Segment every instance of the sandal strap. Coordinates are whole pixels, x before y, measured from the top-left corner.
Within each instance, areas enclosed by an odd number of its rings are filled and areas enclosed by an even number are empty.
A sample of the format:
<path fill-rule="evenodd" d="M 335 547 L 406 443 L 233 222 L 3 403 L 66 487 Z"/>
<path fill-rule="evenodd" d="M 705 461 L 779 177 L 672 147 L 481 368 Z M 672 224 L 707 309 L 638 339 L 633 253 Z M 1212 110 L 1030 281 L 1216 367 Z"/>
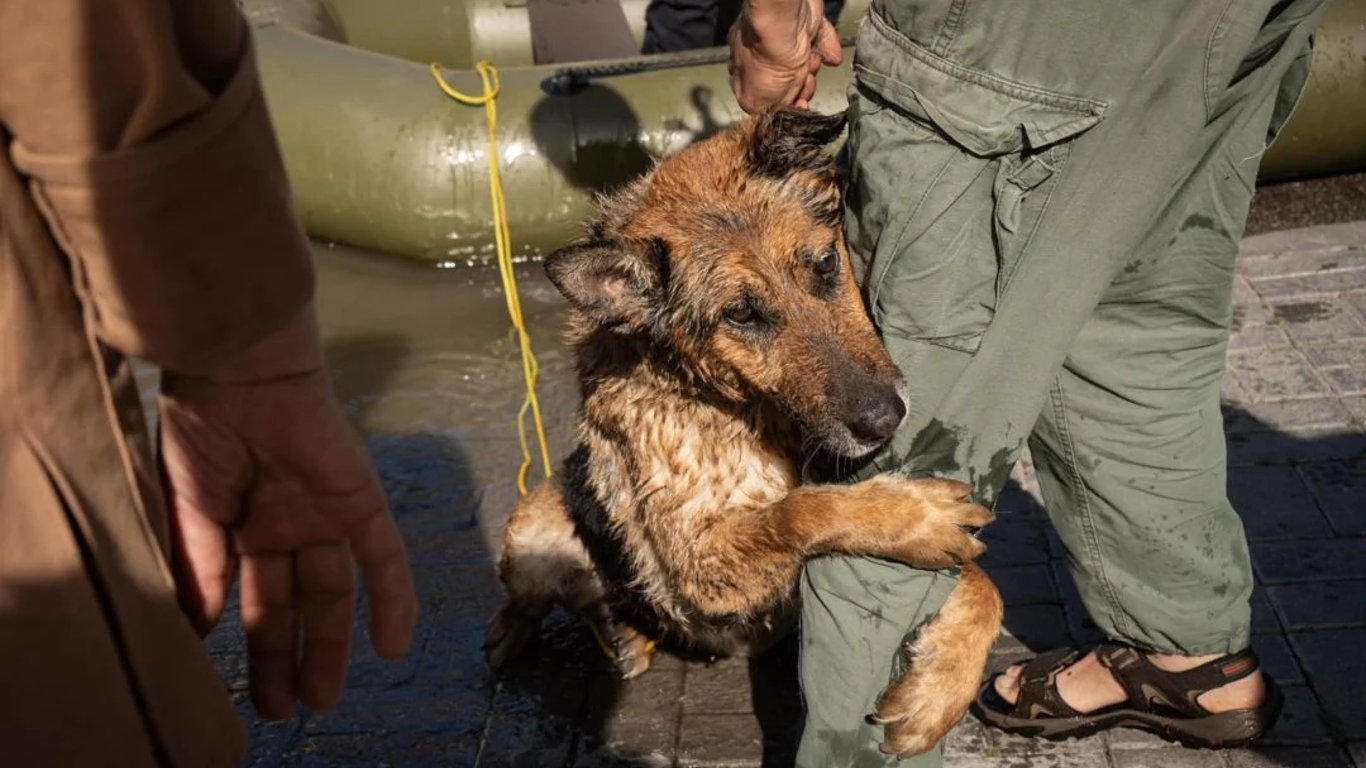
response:
<path fill-rule="evenodd" d="M 1251 649 L 1225 655 L 1186 671 L 1174 672 L 1163 670 L 1152 663 L 1147 654 L 1131 646 L 1114 643 L 1104 643 L 1097 648 L 1098 659 L 1112 674 L 1125 691 L 1131 708 L 1151 712 L 1155 703 L 1195 718 L 1212 714 L 1198 703 L 1198 696 L 1250 675 L 1259 669 L 1259 659 Z"/>
<path fill-rule="evenodd" d="M 1061 698 L 1056 683 L 1058 674 L 1076 662 L 1081 656 L 1081 652 L 1074 649 L 1058 649 L 1041 654 L 1025 664 L 1020 675 L 1018 697 L 1012 711 L 1012 716 L 1031 719 L 1041 717 L 1076 717 L 1081 715 Z"/>

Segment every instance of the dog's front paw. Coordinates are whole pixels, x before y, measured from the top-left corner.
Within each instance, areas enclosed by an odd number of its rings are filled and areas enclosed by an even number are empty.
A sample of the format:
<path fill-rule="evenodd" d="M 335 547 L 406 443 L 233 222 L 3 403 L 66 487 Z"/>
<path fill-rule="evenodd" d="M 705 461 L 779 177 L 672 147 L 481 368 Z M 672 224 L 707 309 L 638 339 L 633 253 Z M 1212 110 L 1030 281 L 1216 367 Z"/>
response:
<path fill-rule="evenodd" d="M 923 753 L 933 748 L 966 713 L 978 689 L 990 650 L 1000 632 L 1002 602 L 996 588 L 978 567 L 970 565 L 964 569 L 963 578 L 935 618 L 906 649 L 909 663 L 903 675 L 880 694 L 874 720 L 884 725 L 882 752 L 907 757 Z"/>
<path fill-rule="evenodd" d="M 970 501 L 971 489 L 966 484 L 950 480 L 885 477 L 876 479 L 896 489 L 900 499 L 894 506 L 894 511 L 906 517 L 905 524 L 896 529 L 887 555 L 906 564 L 921 568 L 939 569 L 972 561 L 983 553 L 987 547 L 968 530 L 986 526 L 995 518 L 989 509 Z"/>

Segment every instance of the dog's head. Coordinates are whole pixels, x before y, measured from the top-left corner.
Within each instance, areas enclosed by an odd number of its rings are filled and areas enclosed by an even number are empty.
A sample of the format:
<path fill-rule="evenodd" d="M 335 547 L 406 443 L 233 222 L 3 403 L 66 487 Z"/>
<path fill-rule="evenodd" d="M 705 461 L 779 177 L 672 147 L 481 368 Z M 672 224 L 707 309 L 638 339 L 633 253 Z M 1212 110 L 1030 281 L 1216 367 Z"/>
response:
<path fill-rule="evenodd" d="M 762 398 L 778 406 L 828 451 L 850 458 L 865 455 L 890 439 L 906 412 L 904 383 L 877 336 L 855 284 L 844 242 L 840 180 L 827 146 L 843 132 L 843 117 L 781 108 L 746 121 L 664 160 L 642 180 L 601 202 L 601 215 L 590 223 L 586 239 L 555 252 L 545 264 L 550 277 L 574 307 L 573 335 L 607 333 L 634 337 L 667 354 L 681 374 L 726 400 L 743 403 Z"/>

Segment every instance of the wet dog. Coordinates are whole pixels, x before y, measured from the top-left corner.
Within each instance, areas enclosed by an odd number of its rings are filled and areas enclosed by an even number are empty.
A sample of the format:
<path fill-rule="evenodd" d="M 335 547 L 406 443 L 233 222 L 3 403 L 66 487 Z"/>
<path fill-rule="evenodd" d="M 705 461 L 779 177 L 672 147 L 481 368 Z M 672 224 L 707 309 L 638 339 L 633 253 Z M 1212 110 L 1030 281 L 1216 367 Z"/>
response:
<path fill-rule="evenodd" d="M 826 147 L 842 134 L 843 117 L 783 109 L 752 118 L 663 161 L 641 180 L 605 199 L 582 241 L 557 251 L 545 263 L 551 279 L 571 304 L 566 337 L 575 352 L 583 399 L 577 446 L 558 477 L 524 498 L 507 524 L 499 568 L 509 599 L 489 628 L 488 661 L 498 667 L 520 650 L 556 602 L 584 616 L 611 647 L 623 678 L 647 669 L 656 640 L 666 638 L 718 654 L 757 654 L 788 630 L 794 618 L 797 576 L 806 559 L 832 553 L 873 556 L 933 570 L 963 564 L 963 577 L 943 609 L 908 649 L 914 662 L 877 702 L 888 752 L 912 755 L 930 749 L 967 710 L 1001 623 L 1001 601 L 992 583 L 972 562 L 984 546 L 964 529 L 986 525 L 991 513 L 969 501 L 969 487 L 954 481 L 883 476 L 850 485 L 803 484 L 802 463 L 814 453 L 858 459 L 890 440 L 906 413 L 904 381 L 879 340 L 855 284 L 843 238 L 840 179 Z"/>

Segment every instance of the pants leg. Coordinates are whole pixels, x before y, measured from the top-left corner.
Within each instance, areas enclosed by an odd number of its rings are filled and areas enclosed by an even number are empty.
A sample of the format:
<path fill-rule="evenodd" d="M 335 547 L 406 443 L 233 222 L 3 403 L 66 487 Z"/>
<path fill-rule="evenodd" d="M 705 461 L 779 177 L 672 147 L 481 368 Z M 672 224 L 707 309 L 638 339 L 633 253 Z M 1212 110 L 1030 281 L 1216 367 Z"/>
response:
<path fill-rule="evenodd" d="M 860 35 L 856 84 L 851 91 L 851 166 L 846 224 L 872 310 L 890 351 L 911 382 L 911 413 L 895 439 L 866 470 L 953 477 L 972 483 L 981 501 L 993 503 L 1024 443 L 1049 405 L 1064 365 L 1086 342 L 1107 301 L 1142 302 L 1113 292 L 1128 267 L 1170 220 L 1172 203 L 1235 145 L 1227 137 L 1251 122 L 1280 78 L 1253 77 L 1257 71 L 1286 71 L 1301 55 L 1320 2 L 1289 3 L 1296 20 L 1259 52 L 1251 73 L 1244 68 L 1273 3 L 1171 2 L 1163 7 L 1109 6 L 1098 16 L 1091 5 L 1053 2 L 996 4 L 973 17 L 973 4 L 900 1 L 875 6 Z M 899 622 L 913 635 L 947 595 L 951 580 L 868 560 L 827 558 L 809 563 L 803 583 L 803 682 L 809 716 L 797 763 L 803 767 L 895 764 L 877 752 L 878 729 L 864 725 L 873 698 L 896 671 Z M 1234 544 L 1226 544 L 1228 601 L 1235 602 L 1241 568 Z M 1219 512 L 1220 528 L 1199 529 L 1194 537 L 1229 538 L 1227 517 Z M 1218 631 L 1236 639 L 1237 610 L 1228 610 Z M 1063 502 L 1062 485 L 1049 467 L 1050 493 Z M 1167 538 L 1172 545 L 1193 532 L 1173 526 Z M 1201 346 L 1211 360 L 1221 341 Z M 1155 606 L 1143 621 L 1159 625 Z M 1087 603 L 1112 603 L 1102 594 Z"/>
<path fill-rule="evenodd" d="M 1085 607 L 1107 636 L 1153 650 L 1191 655 L 1234 652 L 1248 647 L 1253 576 L 1242 525 L 1226 494 L 1226 454 L 1219 394 L 1230 324 L 1235 261 L 1254 187 L 1257 164 L 1271 134 L 1280 128 L 1305 81 L 1308 45 L 1246 74 L 1247 80 L 1223 95 L 1228 124 L 1177 191 L 1082 327 L 1054 381 L 1030 444 L 1045 501 L 1064 546 Z M 1265 25 L 1259 39 L 1274 39 L 1299 21 L 1292 18 Z"/>

